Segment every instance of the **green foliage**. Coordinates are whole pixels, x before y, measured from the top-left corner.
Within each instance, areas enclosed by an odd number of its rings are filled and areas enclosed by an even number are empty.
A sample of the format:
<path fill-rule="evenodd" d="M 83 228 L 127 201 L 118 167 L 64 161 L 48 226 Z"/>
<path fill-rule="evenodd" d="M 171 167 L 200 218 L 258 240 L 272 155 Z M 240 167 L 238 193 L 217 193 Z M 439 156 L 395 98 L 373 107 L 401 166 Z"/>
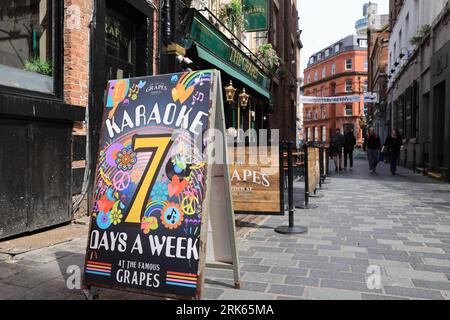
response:
<path fill-rule="evenodd" d="M 33 72 L 39 73 L 44 75 L 51 76 L 53 72 L 52 62 L 50 61 L 51 60 L 42 62 L 39 57 L 33 57 L 27 60 L 26 59 L 24 66 L 24 70 L 28 71 Z"/>
<path fill-rule="evenodd" d="M 273 49 L 272 44 L 264 44 L 259 47 L 256 53 L 256 55 L 270 70 L 270 72 L 275 73 L 280 69 L 281 62 L 275 50 Z"/>
<path fill-rule="evenodd" d="M 429 33 L 431 29 L 430 25 L 423 25 L 410 40 L 411 45 L 413 45 L 415 46 L 420 44 L 423 40 L 425 36 Z"/>
<path fill-rule="evenodd" d="M 219 13 L 219 19 L 224 23 L 226 27 L 236 34 L 240 33 L 243 30 L 245 21 L 243 11 L 242 4 L 240 0 L 233 0 L 229 3 L 225 4 L 221 6 Z"/>

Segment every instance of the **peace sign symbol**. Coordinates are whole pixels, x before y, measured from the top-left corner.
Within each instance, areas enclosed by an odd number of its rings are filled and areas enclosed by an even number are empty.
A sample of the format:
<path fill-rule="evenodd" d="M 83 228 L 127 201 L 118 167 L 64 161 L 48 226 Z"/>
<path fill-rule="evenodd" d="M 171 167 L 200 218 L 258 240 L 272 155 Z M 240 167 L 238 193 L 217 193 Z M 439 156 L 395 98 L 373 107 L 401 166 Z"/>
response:
<path fill-rule="evenodd" d="M 190 196 L 183 199 L 182 202 L 181 206 L 183 210 L 186 215 L 193 215 L 196 211 L 197 206 L 198 208 L 199 203 L 198 199 L 194 196 Z"/>
<path fill-rule="evenodd" d="M 116 173 L 113 178 L 113 184 L 115 189 L 119 191 L 121 191 L 126 190 L 129 186 L 131 182 L 131 178 L 129 173 L 128 172 L 120 171 Z"/>

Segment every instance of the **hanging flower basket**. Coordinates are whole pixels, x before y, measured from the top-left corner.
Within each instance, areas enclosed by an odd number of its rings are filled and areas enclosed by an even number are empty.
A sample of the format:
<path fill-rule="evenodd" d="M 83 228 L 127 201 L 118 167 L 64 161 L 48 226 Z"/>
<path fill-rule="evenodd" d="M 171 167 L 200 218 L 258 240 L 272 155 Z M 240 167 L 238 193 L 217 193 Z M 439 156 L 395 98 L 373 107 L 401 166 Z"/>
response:
<path fill-rule="evenodd" d="M 244 27 L 244 22 L 245 22 L 243 13 L 242 4 L 240 0 L 233 0 L 229 3 L 225 4 L 221 6 L 219 13 L 219 18 L 225 26 L 235 34 L 235 35 L 239 35 L 242 31 Z"/>
<path fill-rule="evenodd" d="M 281 62 L 276 52 L 273 48 L 271 44 L 260 45 L 256 53 L 256 55 L 260 61 L 261 60 L 264 64 L 269 70 L 272 74 L 275 74 L 280 70 Z"/>

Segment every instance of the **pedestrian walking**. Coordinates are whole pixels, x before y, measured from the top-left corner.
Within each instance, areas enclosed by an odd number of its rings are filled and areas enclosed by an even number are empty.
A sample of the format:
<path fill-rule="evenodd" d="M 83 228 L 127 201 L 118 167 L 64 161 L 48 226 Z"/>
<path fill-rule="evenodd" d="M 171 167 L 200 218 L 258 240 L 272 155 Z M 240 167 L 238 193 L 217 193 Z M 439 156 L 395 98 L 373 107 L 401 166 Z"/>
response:
<path fill-rule="evenodd" d="M 367 154 L 369 163 L 370 173 L 372 174 L 376 173 L 377 166 L 379 162 L 379 157 L 380 151 L 382 147 L 380 138 L 379 137 L 375 132 L 374 128 L 370 128 L 367 137 L 366 137 L 364 142 L 363 149 Z"/>
<path fill-rule="evenodd" d="M 396 175 L 398 161 L 400 157 L 400 153 L 402 148 L 403 142 L 402 138 L 398 130 L 394 129 L 391 134 L 386 140 L 385 145 L 384 143 L 385 154 L 386 154 L 390 164 L 391 170 L 392 175 Z"/>
<path fill-rule="evenodd" d="M 348 129 L 345 135 L 344 150 L 344 169 L 347 170 L 348 166 L 348 161 L 350 165 L 350 171 L 353 171 L 353 165 L 354 161 L 353 156 L 354 149 L 356 145 L 357 141 L 356 138 L 353 133 L 353 130 Z"/>
<path fill-rule="evenodd" d="M 332 157 L 334 161 L 335 167 L 335 172 L 342 171 L 342 162 L 343 150 L 345 141 L 345 137 L 341 134 L 341 130 L 337 128 L 335 135 L 332 137 L 330 145 L 330 157 Z"/>

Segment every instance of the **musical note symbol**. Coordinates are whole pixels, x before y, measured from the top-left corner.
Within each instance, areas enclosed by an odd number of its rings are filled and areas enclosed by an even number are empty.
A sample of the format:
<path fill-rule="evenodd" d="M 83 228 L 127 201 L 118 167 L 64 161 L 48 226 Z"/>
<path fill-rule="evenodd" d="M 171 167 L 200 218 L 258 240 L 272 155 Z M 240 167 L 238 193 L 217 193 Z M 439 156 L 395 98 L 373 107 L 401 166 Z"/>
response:
<path fill-rule="evenodd" d="M 176 215 L 177 213 L 175 209 L 172 209 L 171 213 L 167 216 L 167 220 L 171 220 L 171 221 L 173 225 L 176 221 Z"/>

